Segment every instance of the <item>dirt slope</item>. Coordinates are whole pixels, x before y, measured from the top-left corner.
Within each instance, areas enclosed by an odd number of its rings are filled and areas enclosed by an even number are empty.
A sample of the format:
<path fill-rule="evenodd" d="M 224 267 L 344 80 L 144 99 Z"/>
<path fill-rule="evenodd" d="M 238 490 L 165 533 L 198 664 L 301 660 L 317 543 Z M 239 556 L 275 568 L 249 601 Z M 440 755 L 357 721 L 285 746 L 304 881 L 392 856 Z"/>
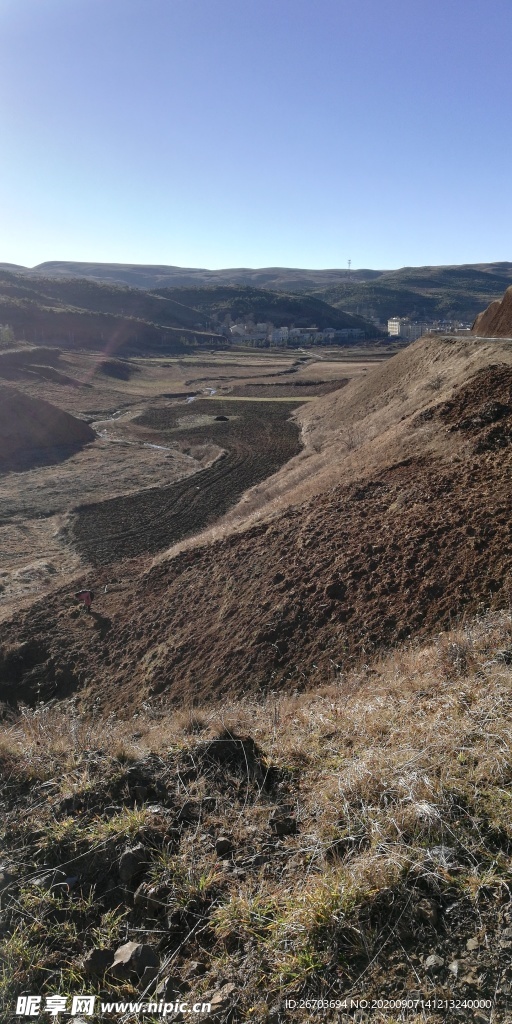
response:
<path fill-rule="evenodd" d="M 472 333 L 481 337 L 512 337 L 512 285 L 506 291 L 501 301 L 497 300 L 491 303 L 476 319 L 473 325 Z"/>
<path fill-rule="evenodd" d="M 186 543 L 187 547 L 218 539 L 224 535 L 281 514 L 285 508 L 300 504 L 339 485 L 363 481 L 406 459 L 424 459 L 447 460 L 464 455 L 465 447 L 462 437 L 440 429 L 438 420 L 425 418 L 419 427 L 412 428 L 413 421 L 436 403 L 450 400 L 455 390 L 463 386 L 475 372 L 499 362 L 512 366 L 512 346 L 506 342 L 483 342 L 469 337 L 451 338 L 427 336 L 341 389 L 313 403 L 303 405 L 294 415 L 302 428 L 303 450 L 280 471 L 248 491 L 230 513 L 212 529 Z"/>
<path fill-rule="evenodd" d="M 426 428 L 452 442 L 452 459 L 442 459 L 429 452 L 399 460 L 357 482 L 339 485 L 251 529 L 181 553 L 141 575 L 142 562 L 92 572 L 83 582 L 100 589 L 105 583 L 118 585 L 98 597 L 94 616 L 78 615 L 68 589 L 6 624 L 0 674 L 3 698 L 43 698 L 79 690 L 106 710 L 133 711 L 146 697 L 157 694 L 177 702 L 220 698 L 252 690 L 311 685 L 326 679 L 357 654 L 448 626 L 457 616 L 490 605 L 509 605 L 512 562 L 510 471 L 512 467 L 512 368 L 502 363 L 482 368 L 447 401 L 433 402 L 408 422 L 408 432 L 420 437 Z"/>
<path fill-rule="evenodd" d="M 95 433 L 88 425 L 60 409 L 43 400 L 30 397 L 9 386 L 0 385 L 0 470 L 22 468 L 41 457 L 48 458 L 52 452 L 55 459 L 59 457 L 58 448 L 63 455 L 65 450 L 75 449 L 95 439 Z"/>

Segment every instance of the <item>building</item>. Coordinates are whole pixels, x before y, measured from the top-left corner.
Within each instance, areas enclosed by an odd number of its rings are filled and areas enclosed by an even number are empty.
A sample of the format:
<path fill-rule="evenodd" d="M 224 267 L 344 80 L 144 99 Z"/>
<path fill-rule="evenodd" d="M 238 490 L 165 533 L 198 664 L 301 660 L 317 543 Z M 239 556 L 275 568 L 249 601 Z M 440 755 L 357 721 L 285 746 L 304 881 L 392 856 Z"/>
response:
<path fill-rule="evenodd" d="M 413 341 L 425 334 L 429 329 L 429 325 L 424 322 L 413 322 L 406 318 L 395 317 L 388 319 L 387 323 L 388 329 L 388 335 L 393 338 L 398 338 L 408 341 Z"/>

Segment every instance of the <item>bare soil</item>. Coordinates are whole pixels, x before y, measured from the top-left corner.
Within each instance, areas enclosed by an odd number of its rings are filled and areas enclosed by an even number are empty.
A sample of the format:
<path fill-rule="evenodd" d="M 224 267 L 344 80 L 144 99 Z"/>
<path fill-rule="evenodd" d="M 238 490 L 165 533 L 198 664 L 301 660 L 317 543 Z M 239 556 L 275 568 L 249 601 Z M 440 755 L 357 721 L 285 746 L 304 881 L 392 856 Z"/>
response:
<path fill-rule="evenodd" d="M 240 403 L 234 412 L 233 404 L 220 401 L 197 401 L 188 406 L 154 407 L 137 418 L 136 424 L 150 429 L 160 444 L 176 441 L 184 452 L 194 454 L 214 441 L 223 453 L 212 465 L 193 476 L 167 486 L 146 489 L 134 494 L 78 507 L 71 522 L 71 540 L 85 560 L 97 566 L 144 554 L 153 554 L 214 522 L 231 507 L 246 489 L 277 470 L 301 449 L 297 425 L 291 421 L 289 406 L 276 403 Z"/>
<path fill-rule="evenodd" d="M 26 346 L 0 354 L 0 379 L 7 381 L 11 400 L 16 390 L 27 409 L 35 409 L 40 401 L 52 403 L 63 423 L 75 422 L 75 428 L 90 441 L 84 446 L 55 445 L 35 455 L 32 448 L 22 456 L 19 451 L 9 473 L 6 462 L 0 480 L 0 544 L 0 620 L 44 593 L 51 591 L 87 568 L 76 546 L 70 542 L 69 517 L 76 507 L 142 492 L 136 507 L 144 509 L 170 497 L 157 492 L 212 465 L 225 450 L 217 442 L 220 428 L 210 407 L 203 422 L 212 428 L 182 441 L 177 430 L 166 435 L 136 421 L 156 400 L 169 409 L 180 403 L 188 427 L 193 428 L 192 411 L 185 399 L 192 393 L 203 399 L 221 395 L 234 398 L 233 391 L 255 382 L 267 401 L 276 397 L 291 402 L 282 413 L 283 423 L 291 412 L 296 394 L 309 401 L 319 389 L 313 383 L 313 395 L 307 393 L 309 387 L 293 388 L 287 397 L 287 383 L 299 378 L 305 366 L 310 369 L 310 380 L 315 380 L 315 358 L 291 352 L 218 352 L 179 357 L 127 360 L 90 352 L 64 352 L 55 347 Z M 202 479 L 201 489 L 184 487 L 195 510 L 190 527 L 162 527 L 157 541 L 135 544 L 136 550 L 155 550 L 198 525 L 207 523 L 226 507 L 225 497 L 236 502 L 240 487 L 261 479 L 264 460 L 259 452 L 254 460 L 246 453 L 250 438 L 246 431 L 245 440 L 234 440 L 225 465 L 212 478 L 212 500 L 202 501 L 209 488 L 209 475 Z M 323 375 L 329 385 L 334 368 L 340 376 L 340 363 L 333 359 Z M 287 454 L 283 450 L 275 462 L 270 454 L 269 472 Z M 228 413 L 232 431 L 237 420 L 232 407 Z M 286 436 L 297 435 L 297 428 L 289 425 Z M 98 521 L 105 522 L 107 515 L 98 510 Z M 269 408 L 262 419 L 269 421 L 273 414 Z M 89 549 L 96 547 L 92 528 Z M 180 519 L 186 520 L 182 496 Z M 24 414 L 24 427 L 34 419 Z M 224 498 L 218 503 L 224 477 Z M 5 429 L 3 449 L 6 454 L 7 435 Z M 246 423 L 248 409 L 240 417 Z M 22 432 L 15 427 L 19 443 Z M 18 423 L 9 413 L 6 419 Z M 257 429 L 258 444 L 263 439 Z"/>
<path fill-rule="evenodd" d="M 498 426 L 505 444 L 497 449 L 486 442 L 497 423 L 487 423 L 485 411 L 497 399 L 510 403 L 510 369 L 498 366 L 481 372 L 457 393 L 449 410 L 443 402 L 431 408 L 439 429 L 465 430 L 466 410 L 472 411 L 467 456 L 447 465 L 428 457 L 404 460 L 361 482 L 336 488 L 298 507 L 287 508 L 278 518 L 210 545 L 188 550 L 139 577 L 134 573 L 124 590 L 100 596 L 93 617 L 76 617 L 68 591 L 62 591 L 27 615 L 21 612 L 5 630 L 3 697 L 33 699 L 44 678 L 44 696 L 57 696 L 63 687 L 82 690 L 85 698 L 120 713 L 152 694 L 176 702 L 232 697 L 243 692 L 314 685 L 357 655 L 447 626 L 464 612 L 474 614 L 481 606 L 509 604 L 512 556 L 510 476 L 512 449 L 508 441 L 512 414 L 499 415 Z M 98 587 L 127 577 L 119 565 L 116 571 L 88 573 L 87 579 Z"/>
<path fill-rule="evenodd" d="M 473 325 L 473 333 L 481 337 L 512 337 L 512 287 L 508 287 L 505 293 L 502 300 L 495 300 L 481 313 L 477 317 Z"/>

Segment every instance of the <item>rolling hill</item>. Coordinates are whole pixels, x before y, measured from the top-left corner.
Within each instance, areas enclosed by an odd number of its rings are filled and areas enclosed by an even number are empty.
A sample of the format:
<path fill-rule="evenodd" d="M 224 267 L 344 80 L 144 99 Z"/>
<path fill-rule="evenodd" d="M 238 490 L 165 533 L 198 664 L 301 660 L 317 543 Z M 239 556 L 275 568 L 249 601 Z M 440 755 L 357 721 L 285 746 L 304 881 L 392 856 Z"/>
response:
<path fill-rule="evenodd" d="M 0 267 L 34 279 L 41 276 L 62 280 L 75 277 L 128 285 L 149 290 L 214 287 L 235 285 L 291 293 L 308 293 L 348 313 L 385 322 L 390 316 L 409 316 L 415 319 L 456 319 L 471 322 L 481 309 L 500 296 L 512 280 L 512 262 L 503 262 L 417 268 L 409 267 L 393 270 L 354 269 L 349 272 L 345 269 L 310 270 L 295 268 L 230 269 L 216 270 L 162 266 L 60 262 L 46 262 L 32 269 L 3 264 Z"/>
<path fill-rule="evenodd" d="M 383 272 L 373 280 L 355 281 L 351 278 L 327 288 L 317 289 L 313 293 L 336 306 L 384 321 L 393 316 L 405 316 L 420 320 L 460 320 L 470 323 L 484 306 L 498 297 L 512 280 L 512 263 L 497 263 L 459 266 L 411 268 Z"/>
<path fill-rule="evenodd" d="M 55 344 L 70 348 L 83 347 L 94 348 L 112 345 L 114 351 L 135 352 L 178 352 L 196 344 L 225 346 L 227 340 L 219 332 L 228 313 L 234 320 L 242 318 L 270 321 L 277 326 L 358 327 L 375 336 L 378 331 L 360 317 L 351 316 L 315 297 L 292 295 L 242 286 L 184 288 L 149 291 L 124 285 L 71 277 L 53 278 L 25 275 L 0 269 L 0 323 L 9 324 L 18 338 L 37 344 Z"/>

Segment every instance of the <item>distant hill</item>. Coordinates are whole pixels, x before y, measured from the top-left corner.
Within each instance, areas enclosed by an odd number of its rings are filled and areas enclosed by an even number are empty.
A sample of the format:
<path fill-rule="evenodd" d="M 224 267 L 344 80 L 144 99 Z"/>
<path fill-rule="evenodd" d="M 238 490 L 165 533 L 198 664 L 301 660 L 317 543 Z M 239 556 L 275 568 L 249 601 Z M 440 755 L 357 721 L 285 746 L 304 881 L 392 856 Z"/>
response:
<path fill-rule="evenodd" d="M 409 268 L 383 272 L 372 280 L 357 281 L 352 276 L 335 285 L 320 289 L 315 289 L 312 293 L 337 307 L 385 322 L 390 316 L 405 316 L 420 320 L 454 319 L 471 322 L 484 306 L 502 295 L 504 290 L 512 281 L 512 262 L 456 266 Z"/>
<path fill-rule="evenodd" d="M 50 261 L 30 269 L 9 264 L 0 264 L 0 268 L 35 280 L 41 276 L 64 281 L 70 278 L 81 278 L 154 291 L 236 285 L 290 293 L 307 293 L 353 315 L 385 321 L 391 316 L 410 316 L 415 319 L 457 319 L 471 322 L 480 311 L 492 301 L 501 297 L 505 289 L 512 281 L 512 262 L 502 262 L 445 266 L 407 267 L 395 270 L 349 269 L 312 270 L 296 268 L 238 268 L 215 270 L 159 265 L 115 264 Z"/>
<path fill-rule="evenodd" d="M 36 275 L 19 274 L 0 269 L 0 323 L 11 325 L 17 337 L 36 344 L 56 344 L 68 348 L 108 348 L 112 353 L 121 349 L 127 353 L 151 351 L 174 352 L 185 351 L 190 344 L 224 344 L 224 339 L 203 327 L 204 317 L 196 310 L 185 307 L 175 300 L 124 286 L 72 278 L 55 280 Z"/>
<path fill-rule="evenodd" d="M 229 285 L 220 286 L 159 289 L 159 296 L 191 306 L 209 319 L 213 317 L 218 324 L 223 323 L 228 314 L 234 321 L 250 317 L 256 322 L 271 322 L 277 327 L 291 325 L 298 327 L 309 327 L 316 326 L 320 329 L 331 327 L 338 329 L 359 327 L 364 330 L 372 329 L 363 318 L 349 314 L 316 297 L 278 292 L 267 289 Z"/>
<path fill-rule="evenodd" d="M 359 327 L 374 336 L 375 329 L 360 317 L 351 316 L 315 297 L 287 294 L 242 286 L 196 287 L 150 291 L 107 282 L 63 276 L 57 279 L 0 269 L 0 324 L 10 324 L 17 337 L 36 344 L 56 344 L 68 348 L 84 347 L 95 348 L 111 345 L 113 352 L 122 349 L 125 353 L 185 351 L 188 345 L 226 345 L 226 339 L 219 333 L 228 314 L 234 320 L 243 318 L 270 321 L 277 325 L 326 328 Z"/>
<path fill-rule="evenodd" d="M 150 290 L 165 287 L 202 287 L 210 285 L 233 284 L 287 291 L 307 291 L 335 284 L 347 276 L 347 270 L 307 270 L 288 268 L 273 268 L 253 269 L 247 268 L 212 270 L 161 265 L 141 265 L 50 261 L 30 269 L 10 264 L 0 264 L 0 269 L 32 276 L 42 276 L 56 278 L 79 277 L 129 285 Z M 350 276 L 362 280 L 372 279 L 380 275 L 382 271 L 368 270 L 353 270 Z"/>

